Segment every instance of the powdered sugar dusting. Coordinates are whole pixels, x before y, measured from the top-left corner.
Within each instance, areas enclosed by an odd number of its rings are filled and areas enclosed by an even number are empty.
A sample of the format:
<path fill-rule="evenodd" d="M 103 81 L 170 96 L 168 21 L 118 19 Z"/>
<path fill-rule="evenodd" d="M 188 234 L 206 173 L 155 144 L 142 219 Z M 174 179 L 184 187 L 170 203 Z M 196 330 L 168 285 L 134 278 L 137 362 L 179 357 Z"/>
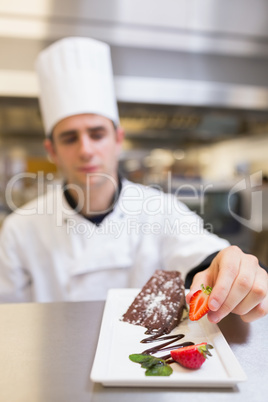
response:
<path fill-rule="evenodd" d="M 156 330 L 163 331 L 163 333 L 169 333 L 180 321 L 185 304 L 184 287 L 179 271 L 162 271 L 158 270 L 149 280 L 135 299 L 132 304 L 124 315 L 123 320 L 132 324 L 145 326 L 149 331 Z"/>

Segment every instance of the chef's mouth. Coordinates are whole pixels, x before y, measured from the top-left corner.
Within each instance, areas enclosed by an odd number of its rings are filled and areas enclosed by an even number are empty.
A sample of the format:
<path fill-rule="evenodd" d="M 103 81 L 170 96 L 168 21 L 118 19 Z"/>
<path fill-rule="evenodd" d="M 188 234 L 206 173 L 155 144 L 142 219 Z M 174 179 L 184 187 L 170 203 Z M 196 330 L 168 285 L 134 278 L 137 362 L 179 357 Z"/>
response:
<path fill-rule="evenodd" d="M 77 169 L 79 172 L 88 173 L 94 173 L 98 171 L 98 167 L 96 166 L 84 166 L 86 167 L 81 167 Z"/>

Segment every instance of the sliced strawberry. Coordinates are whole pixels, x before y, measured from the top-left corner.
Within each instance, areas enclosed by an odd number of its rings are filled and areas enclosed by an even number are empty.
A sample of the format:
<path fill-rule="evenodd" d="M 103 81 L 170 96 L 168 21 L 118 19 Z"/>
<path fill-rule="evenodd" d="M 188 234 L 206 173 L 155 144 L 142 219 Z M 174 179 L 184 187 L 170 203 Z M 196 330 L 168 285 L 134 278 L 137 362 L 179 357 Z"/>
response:
<path fill-rule="evenodd" d="M 201 284 L 202 290 L 199 290 L 194 293 L 190 300 L 189 307 L 190 305 L 189 312 L 189 319 L 193 321 L 198 320 L 202 317 L 209 311 L 208 302 L 210 294 L 212 290 L 212 288 L 208 286 L 205 289 L 202 283 L 202 286 Z"/>
<path fill-rule="evenodd" d="M 172 359 L 181 365 L 186 368 L 192 369 L 196 369 L 200 368 L 205 361 L 207 357 L 207 356 L 211 356 L 209 349 L 212 349 L 213 347 L 205 342 L 198 344 L 180 348 L 172 351 L 170 352 Z"/>

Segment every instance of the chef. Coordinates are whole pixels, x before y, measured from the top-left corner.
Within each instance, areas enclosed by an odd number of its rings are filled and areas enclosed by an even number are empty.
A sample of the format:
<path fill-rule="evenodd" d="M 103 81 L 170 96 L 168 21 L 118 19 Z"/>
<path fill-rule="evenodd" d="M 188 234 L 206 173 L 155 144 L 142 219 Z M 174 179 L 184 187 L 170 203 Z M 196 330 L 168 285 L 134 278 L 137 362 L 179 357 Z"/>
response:
<path fill-rule="evenodd" d="M 64 182 L 50 186 L 49 191 L 8 216 L 3 225 L 0 242 L 0 302 L 40 302 L 73 301 L 104 299 L 109 288 L 142 287 L 156 269 L 179 270 L 185 280 L 188 273 L 196 267 L 206 268 L 194 276 L 189 296 L 203 284 L 213 286 L 210 302 L 209 320 L 218 322 L 231 311 L 240 315 L 246 322 L 256 319 L 268 313 L 268 281 L 266 271 L 260 267 L 257 258 L 245 254 L 238 248 L 204 230 L 201 219 L 173 196 L 160 191 L 127 181 L 118 174 L 118 159 L 124 135 L 123 130 L 120 126 L 115 94 L 109 45 L 92 39 L 75 37 L 64 39 L 54 43 L 39 54 L 36 64 L 40 87 L 40 103 L 46 136 L 44 145 L 50 157 L 61 172 Z"/>

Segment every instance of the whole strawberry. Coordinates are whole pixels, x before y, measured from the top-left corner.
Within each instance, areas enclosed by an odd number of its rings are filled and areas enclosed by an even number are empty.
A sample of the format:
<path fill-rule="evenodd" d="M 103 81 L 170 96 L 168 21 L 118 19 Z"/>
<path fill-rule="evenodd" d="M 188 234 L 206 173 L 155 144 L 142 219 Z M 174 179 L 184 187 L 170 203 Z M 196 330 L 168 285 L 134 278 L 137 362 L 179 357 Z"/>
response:
<path fill-rule="evenodd" d="M 209 349 L 212 349 L 213 347 L 205 342 L 198 344 L 180 348 L 172 351 L 170 352 L 172 359 L 184 367 L 190 369 L 196 369 L 200 368 L 205 361 L 207 357 L 207 356 L 211 356 Z"/>
<path fill-rule="evenodd" d="M 212 288 L 208 286 L 205 289 L 203 283 L 201 286 L 202 290 L 199 290 L 194 293 L 190 300 L 189 307 L 189 319 L 193 321 L 198 320 L 206 314 L 209 310 L 208 303 L 210 294 L 212 290 Z"/>

